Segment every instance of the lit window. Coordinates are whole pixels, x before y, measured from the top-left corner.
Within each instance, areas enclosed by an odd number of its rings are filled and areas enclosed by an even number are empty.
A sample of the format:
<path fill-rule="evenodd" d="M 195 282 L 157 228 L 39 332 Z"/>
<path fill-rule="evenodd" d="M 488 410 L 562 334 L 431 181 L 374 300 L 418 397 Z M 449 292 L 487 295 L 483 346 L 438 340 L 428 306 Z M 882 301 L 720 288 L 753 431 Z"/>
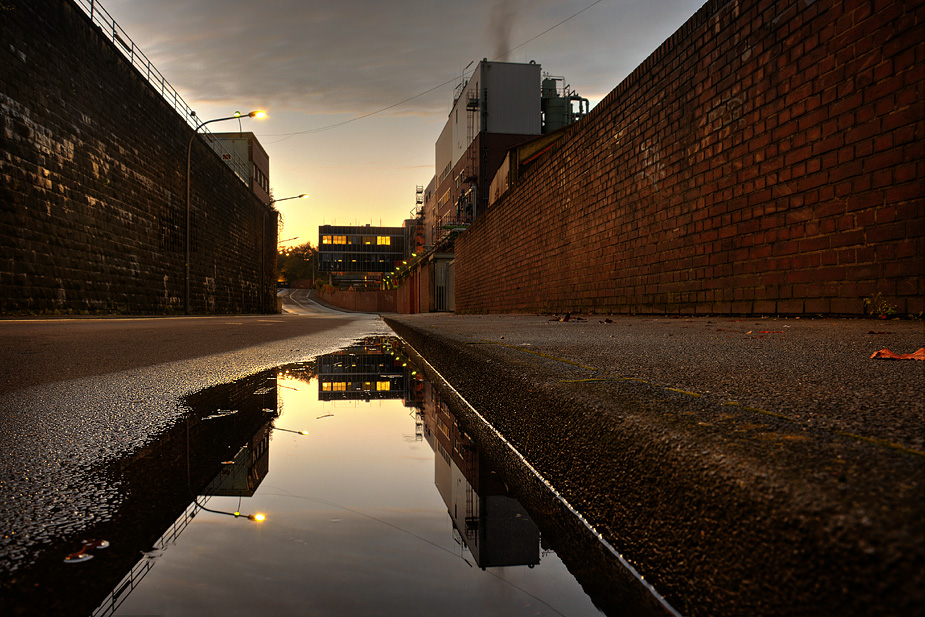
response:
<path fill-rule="evenodd" d="M 332 242 L 332 236 L 328 235 L 322 237 L 322 243 L 325 244 L 331 244 Z"/>
<path fill-rule="evenodd" d="M 347 386 L 346 382 L 333 382 L 332 386 L 334 391 L 345 391 L 347 390 Z"/>
<path fill-rule="evenodd" d="M 347 243 L 347 239 L 346 235 L 336 235 L 338 236 L 333 236 L 333 243 L 336 244 L 345 244 Z"/>
<path fill-rule="evenodd" d="M 391 385 L 389 381 L 378 381 L 377 384 L 377 391 L 389 391 Z"/>
<path fill-rule="evenodd" d="M 390 237 L 388 236 L 378 236 L 377 239 L 377 244 L 380 245 L 390 245 Z"/>
<path fill-rule="evenodd" d="M 331 383 L 327 382 L 323 382 L 322 385 L 322 390 L 325 391 L 331 391 Z"/>

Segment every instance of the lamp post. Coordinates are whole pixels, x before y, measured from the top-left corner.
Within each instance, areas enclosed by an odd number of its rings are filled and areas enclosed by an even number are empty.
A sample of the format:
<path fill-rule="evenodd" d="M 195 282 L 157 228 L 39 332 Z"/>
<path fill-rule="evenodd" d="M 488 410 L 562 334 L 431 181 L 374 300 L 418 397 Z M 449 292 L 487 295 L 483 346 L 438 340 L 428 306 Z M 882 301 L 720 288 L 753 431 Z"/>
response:
<path fill-rule="evenodd" d="M 211 123 L 236 119 L 244 117 L 253 118 L 262 118 L 267 115 L 264 111 L 256 110 L 242 116 L 241 112 L 237 112 L 232 116 L 213 119 L 202 122 L 196 126 L 188 144 L 188 152 L 186 176 L 186 230 L 185 263 L 185 303 L 184 301 L 185 314 L 190 314 L 190 235 L 191 231 L 190 226 L 190 183 L 191 149 L 194 138 L 198 135 L 198 131 L 204 126 Z"/>
<path fill-rule="evenodd" d="M 263 218 L 263 223 L 261 233 L 261 244 L 260 248 L 261 256 L 261 289 L 265 289 L 265 281 L 266 267 L 265 262 L 266 252 L 264 244 L 265 243 L 266 223 L 266 211 Z M 270 200 L 269 205 L 271 208 L 276 202 L 294 199 L 305 199 L 309 197 L 309 195 L 304 193 L 299 195 L 283 198 Z M 264 295 L 262 292 L 261 296 L 261 300 L 263 312 L 266 312 L 263 302 Z M 276 244 L 279 245 L 281 241 Z"/>
<path fill-rule="evenodd" d="M 305 199 L 310 196 L 307 194 L 300 194 L 300 195 L 283 198 L 277 199 L 271 199 L 270 204 L 271 205 L 280 201 L 295 199 Z"/>
<path fill-rule="evenodd" d="M 240 518 L 242 517 L 252 521 L 259 522 L 266 520 L 266 516 L 261 513 L 246 515 L 242 514 L 238 511 L 232 512 L 221 511 L 208 508 L 198 502 L 198 499 L 194 499 L 195 504 L 201 509 L 205 511 L 217 514 L 222 514 L 232 516 L 236 518 Z"/>

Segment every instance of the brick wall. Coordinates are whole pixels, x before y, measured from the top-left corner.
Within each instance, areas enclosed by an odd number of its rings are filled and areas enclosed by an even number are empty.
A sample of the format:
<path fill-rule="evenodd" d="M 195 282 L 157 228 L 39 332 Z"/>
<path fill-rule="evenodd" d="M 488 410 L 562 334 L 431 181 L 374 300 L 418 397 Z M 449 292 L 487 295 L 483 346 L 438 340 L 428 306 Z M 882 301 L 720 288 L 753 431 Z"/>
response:
<path fill-rule="evenodd" d="M 186 175 L 187 146 L 193 130 L 70 0 L 3 0 L 0 21 L 0 217 L 0 312 L 109 311 L 152 313 L 183 311 L 185 293 Z M 263 205 L 198 137 L 192 146 L 190 299 L 192 312 L 259 312 L 275 310 L 277 213 Z"/>
<path fill-rule="evenodd" d="M 456 243 L 458 312 L 563 311 L 699 313 L 856 314 L 865 311 L 864 299 L 879 296 L 903 315 L 925 310 L 925 216 L 923 88 L 925 4 L 911 0 L 711 0 L 520 178 Z"/>
<path fill-rule="evenodd" d="M 394 313 L 398 311 L 398 299 L 396 291 L 347 291 L 327 288 L 320 293 L 321 300 L 330 305 L 352 311 L 377 313 L 384 312 Z"/>

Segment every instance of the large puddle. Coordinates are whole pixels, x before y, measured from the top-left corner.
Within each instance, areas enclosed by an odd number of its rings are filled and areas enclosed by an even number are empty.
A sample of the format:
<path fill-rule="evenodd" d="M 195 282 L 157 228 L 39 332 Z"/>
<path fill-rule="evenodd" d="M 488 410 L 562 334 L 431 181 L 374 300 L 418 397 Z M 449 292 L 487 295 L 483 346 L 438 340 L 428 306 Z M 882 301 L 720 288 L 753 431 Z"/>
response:
<path fill-rule="evenodd" d="M 665 614 L 593 535 L 493 445 L 480 441 L 487 432 L 441 396 L 394 338 L 372 338 L 315 361 L 281 367 L 190 396 L 186 418 L 132 458 L 107 471 L 126 496 L 118 514 L 86 535 L 48 548 L 21 578 L 9 614 L 142 615 L 534 615 Z"/>

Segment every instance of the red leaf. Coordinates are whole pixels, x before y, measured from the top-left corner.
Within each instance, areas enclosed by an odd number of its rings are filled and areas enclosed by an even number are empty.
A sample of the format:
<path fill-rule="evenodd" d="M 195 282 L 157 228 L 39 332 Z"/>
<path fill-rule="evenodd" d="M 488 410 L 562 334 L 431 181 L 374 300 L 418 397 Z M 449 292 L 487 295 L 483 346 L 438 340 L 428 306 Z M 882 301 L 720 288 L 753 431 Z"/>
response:
<path fill-rule="evenodd" d="M 925 361 L 925 346 L 913 353 L 907 354 L 897 354 L 885 348 L 875 352 L 871 355 L 871 359 L 877 358 L 881 359 L 902 360 L 910 359 L 915 360 Z"/>

